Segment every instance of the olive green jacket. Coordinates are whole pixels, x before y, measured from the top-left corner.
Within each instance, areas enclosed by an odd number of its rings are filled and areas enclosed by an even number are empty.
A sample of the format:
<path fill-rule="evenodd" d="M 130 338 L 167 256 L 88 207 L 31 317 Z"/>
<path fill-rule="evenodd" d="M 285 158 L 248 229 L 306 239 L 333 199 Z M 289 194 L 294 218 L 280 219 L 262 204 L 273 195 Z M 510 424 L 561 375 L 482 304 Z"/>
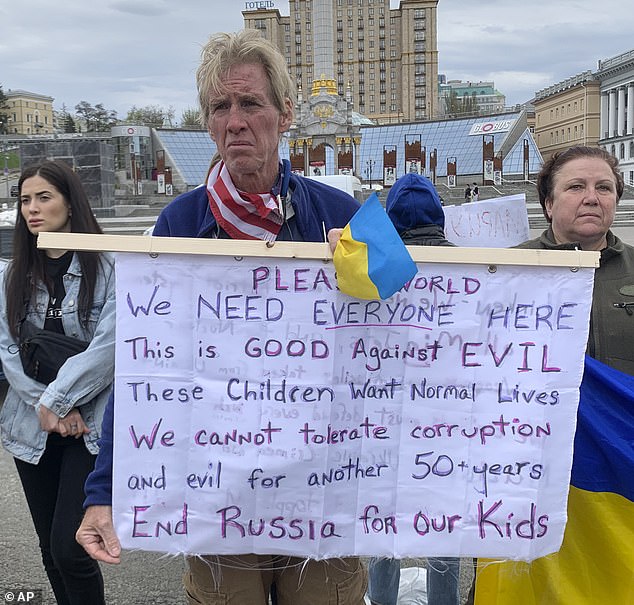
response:
<path fill-rule="evenodd" d="M 634 247 L 624 243 L 609 230 L 607 236 L 607 247 L 601 251 L 600 267 L 595 270 L 595 274 L 588 346 L 587 351 L 588 355 L 624 373 L 634 375 Z M 578 248 L 579 244 L 557 244 L 550 227 L 537 238 L 520 244 L 517 248 L 546 249 L 556 249 L 561 250 Z"/>

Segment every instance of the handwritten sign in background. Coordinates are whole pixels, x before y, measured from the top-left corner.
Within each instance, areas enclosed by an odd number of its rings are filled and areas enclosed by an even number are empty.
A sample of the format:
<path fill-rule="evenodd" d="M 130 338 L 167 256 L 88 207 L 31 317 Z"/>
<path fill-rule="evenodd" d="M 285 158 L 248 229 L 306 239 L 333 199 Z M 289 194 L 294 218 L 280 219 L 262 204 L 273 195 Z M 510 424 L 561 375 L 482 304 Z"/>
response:
<path fill-rule="evenodd" d="M 443 208 L 445 215 L 445 232 L 447 239 L 458 246 L 481 247 L 509 247 L 517 245 L 529 239 L 530 233 L 525 194 L 520 194 L 478 201 L 454 206 L 450 205 Z"/>
<path fill-rule="evenodd" d="M 419 273 L 407 287 L 387 301 L 363 301 L 338 293 L 332 263 L 319 260 L 267 259 L 172 255 L 118 254 L 117 259 L 117 313 L 114 502 L 116 529 L 125 548 L 188 553 L 280 553 L 317 558 L 350 555 L 438 556 L 469 555 L 530 560 L 558 549 L 563 534 L 574 427 L 586 340 L 594 270 L 434 263 L 419 265 Z"/>

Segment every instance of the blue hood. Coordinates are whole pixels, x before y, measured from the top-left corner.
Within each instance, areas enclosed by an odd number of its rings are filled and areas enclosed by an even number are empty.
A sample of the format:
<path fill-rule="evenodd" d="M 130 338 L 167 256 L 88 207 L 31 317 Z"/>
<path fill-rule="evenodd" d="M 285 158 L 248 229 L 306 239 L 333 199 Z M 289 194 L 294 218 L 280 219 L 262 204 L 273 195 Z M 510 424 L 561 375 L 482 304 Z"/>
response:
<path fill-rule="evenodd" d="M 386 204 L 386 211 L 399 234 L 417 226 L 434 224 L 444 229 L 445 218 L 439 196 L 432 182 L 426 177 L 412 173 L 408 173 L 397 179 L 388 194 Z"/>

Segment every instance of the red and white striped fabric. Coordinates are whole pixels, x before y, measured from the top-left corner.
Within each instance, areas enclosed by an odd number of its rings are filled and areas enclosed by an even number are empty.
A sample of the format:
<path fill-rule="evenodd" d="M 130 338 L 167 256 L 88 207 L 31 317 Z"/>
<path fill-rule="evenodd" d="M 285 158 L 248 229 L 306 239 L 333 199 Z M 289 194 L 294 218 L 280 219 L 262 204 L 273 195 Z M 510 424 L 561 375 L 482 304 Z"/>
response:
<path fill-rule="evenodd" d="M 239 191 L 234 185 L 223 161 L 211 167 L 208 175 L 206 187 L 211 211 L 220 227 L 233 239 L 254 239 L 266 241 L 274 241 L 279 233 L 284 220 L 279 208 L 276 197 L 269 193 L 256 194 Z"/>

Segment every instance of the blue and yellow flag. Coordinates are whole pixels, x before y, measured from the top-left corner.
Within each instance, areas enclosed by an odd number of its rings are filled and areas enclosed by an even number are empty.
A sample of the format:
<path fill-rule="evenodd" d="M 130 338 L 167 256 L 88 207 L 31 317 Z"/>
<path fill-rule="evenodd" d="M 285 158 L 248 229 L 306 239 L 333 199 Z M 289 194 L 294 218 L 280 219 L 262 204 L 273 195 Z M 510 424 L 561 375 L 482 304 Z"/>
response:
<path fill-rule="evenodd" d="M 333 255 L 339 289 L 348 295 L 364 299 L 385 299 L 390 297 L 416 275 L 417 267 L 381 204 L 376 193 L 373 193 L 352 218 L 344 230 Z"/>
<path fill-rule="evenodd" d="M 568 504 L 568 519 L 560 551 L 529 563 L 513 562 L 484 564 L 480 560 L 476 586 L 475 605 L 619 605 L 634 604 L 634 377 L 620 372 L 586 356 L 584 376 L 581 386 L 577 428 L 575 436 L 571 482 Z"/>

